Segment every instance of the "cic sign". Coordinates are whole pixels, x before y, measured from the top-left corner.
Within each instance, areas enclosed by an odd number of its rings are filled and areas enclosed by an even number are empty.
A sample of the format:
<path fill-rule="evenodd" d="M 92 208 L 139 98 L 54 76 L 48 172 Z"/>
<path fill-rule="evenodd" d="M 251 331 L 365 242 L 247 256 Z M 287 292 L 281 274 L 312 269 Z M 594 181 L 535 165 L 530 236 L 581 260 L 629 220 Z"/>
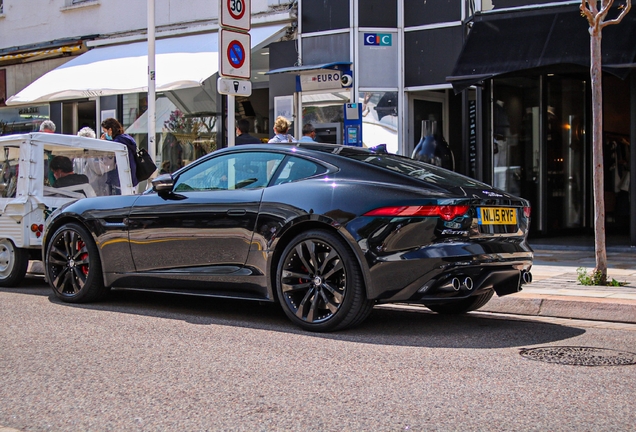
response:
<path fill-rule="evenodd" d="M 389 34 L 369 33 L 364 33 L 364 46 L 392 46 L 392 34 L 388 33 Z"/>

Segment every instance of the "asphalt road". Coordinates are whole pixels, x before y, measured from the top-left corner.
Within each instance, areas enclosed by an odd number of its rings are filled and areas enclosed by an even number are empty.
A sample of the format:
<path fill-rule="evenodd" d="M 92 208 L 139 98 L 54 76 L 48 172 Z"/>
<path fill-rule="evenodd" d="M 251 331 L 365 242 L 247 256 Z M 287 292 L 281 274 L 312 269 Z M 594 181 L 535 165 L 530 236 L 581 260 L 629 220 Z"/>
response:
<path fill-rule="evenodd" d="M 636 325 L 589 324 L 579 321 L 497 317 L 477 313 L 459 317 L 442 316 L 420 311 L 376 309 L 361 327 L 338 333 L 312 335 L 294 327 L 279 308 L 258 303 L 116 291 L 108 301 L 86 305 L 69 305 L 58 302 L 44 283 L 30 280 L 18 288 L 0 290 L 0 426 L 24 430 L 78 431 L 174 430 L 187 431 L 230 430 L 276 430 L 313 431 L 484 430 L 619 431 L 636 430 L 636 366 L 571 366 L 527 359 L 520 355 L 521 348 L 575 346 L 636 352 Z"/>

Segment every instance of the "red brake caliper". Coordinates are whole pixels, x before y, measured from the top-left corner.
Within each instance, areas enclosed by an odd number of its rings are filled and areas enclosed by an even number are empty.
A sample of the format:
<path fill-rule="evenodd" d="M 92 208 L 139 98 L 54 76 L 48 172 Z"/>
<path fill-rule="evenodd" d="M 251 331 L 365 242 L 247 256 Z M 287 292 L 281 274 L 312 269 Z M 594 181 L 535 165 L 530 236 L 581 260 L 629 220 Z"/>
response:
<path fill-rule="evenodd" d="M 82 264 L 81 269 L 81 270 L 84 275 L 88 275 L 89 268 L 89 264 Z M 85 247 L 85 243 L 82 241 L 78 241 L 77 246 L 78 251 Z M 80 257 L 83 261 L 87 259 L 88 255 L 88 253 L 83 253 Z"/>

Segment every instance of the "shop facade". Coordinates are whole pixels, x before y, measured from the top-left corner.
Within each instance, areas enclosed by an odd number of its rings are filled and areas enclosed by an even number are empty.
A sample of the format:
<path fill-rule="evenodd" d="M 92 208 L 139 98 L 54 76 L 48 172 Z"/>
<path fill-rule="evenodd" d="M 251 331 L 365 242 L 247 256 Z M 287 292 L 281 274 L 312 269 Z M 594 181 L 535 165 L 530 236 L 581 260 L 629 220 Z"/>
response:
<path fill-rule="evenodd" d="M 370 147 L 384 142 L 390 151 L 410 156 L 422 135 L 422 120 L 433 121 L 454 154 L 455 170 L 531 200 L 533 208 L 532 236 L 552 236 L 590 234 L 593 228 L 591 89 L 589 79 L 589 35 L 586 22 L 579 14 L 580 1 L 503 0 L 496 2 L 482 1 L 348 0 L 299 0 L 298 5 L 298 40 L 270 45 L 270 119 L 284 112 L 275 108 L 287 97 L 293 100 L 292 116 L 297 134 L 305 121 L 336 132 L 338 142 L 346 142 L 345 123 L 347 104 L 361 104 L 363 145 Z M 634 177 L 628 174 L 636 167 L 634 144 L 636 140 L 636 46 L 636 14 L 631 11 L 620 25 L 605 27 L 603 39 L 604 89 L 604 168 L 607 233 L 620 237 L 620 242 L 636 245 Z M 314 80 L 330 72 L 352 75 L 353 82 L 330 88 L 305 90 L 303 82 Z"/>

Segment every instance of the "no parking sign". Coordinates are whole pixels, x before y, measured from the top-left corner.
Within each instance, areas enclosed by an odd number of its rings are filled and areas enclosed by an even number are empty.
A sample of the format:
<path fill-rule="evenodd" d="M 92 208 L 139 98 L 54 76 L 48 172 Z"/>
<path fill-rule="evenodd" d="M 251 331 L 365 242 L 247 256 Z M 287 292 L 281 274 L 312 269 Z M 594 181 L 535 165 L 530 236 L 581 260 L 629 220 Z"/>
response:
<path fill-rule="evenodd" d="M 221 58 L 221 76 L 225 76 L 239 78 L 250 78 L 251 68 L 251 34 L 221 29 L 221 50 L 219 54 Z"/>

